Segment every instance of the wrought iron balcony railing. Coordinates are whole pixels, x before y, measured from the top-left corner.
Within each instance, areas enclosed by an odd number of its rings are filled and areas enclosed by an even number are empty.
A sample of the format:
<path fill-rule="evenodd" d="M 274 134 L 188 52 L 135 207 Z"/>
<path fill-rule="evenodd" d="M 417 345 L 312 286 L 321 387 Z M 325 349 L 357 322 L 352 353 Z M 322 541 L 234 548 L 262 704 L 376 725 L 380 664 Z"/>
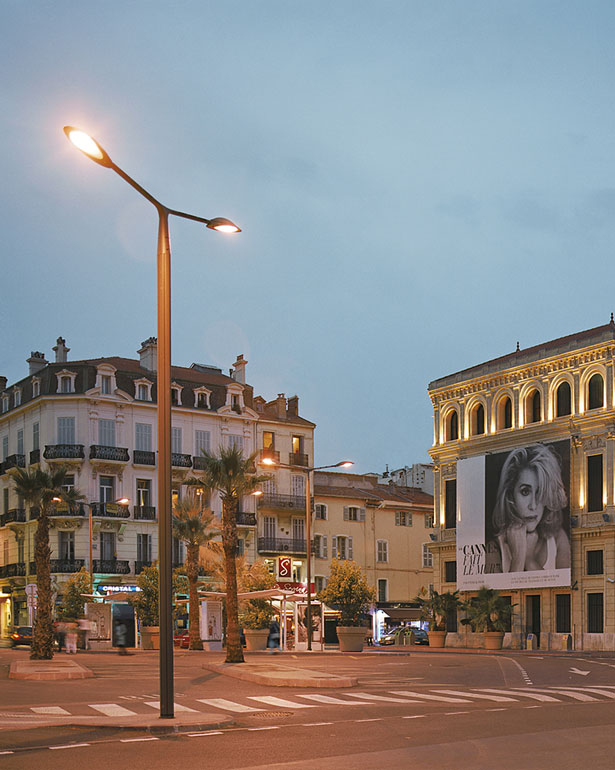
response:
<path fill-rule="evenodd" d="M 297 495 L 290 495 L 265 493 L 257 498 L 259 508 L 268 508 L 284 510 L 289 509 L 293 509 L 305 511 L 306 501 L 305 496 Z"/>
<path fill-rule="evenodd" d="M 257 522 L 256 519 L 256 515 L 253 513 L 241 512 L 236 513 L 236 524 L 242 526 L 255 526 Z"/>
<path fill-rule="evenodd" d="M 298 453 L 294 452 L 289 454 L 288 465 L 298 466 L 306 468 L 310 465 L 309 464 L 308 455 L 304 453 Z"/>
<path fill-rule="evenodd" d="M 139 450 L 133 450 L 133 464 L 144 465 L 148 465 L 155 466 L 156 462 L 155 457 L 155 452 L 151 451 Z"/>
<path fill-rule="evenodd" d="M 151 566 L 153 562 L 150 560 L 135 560 L 134 565 L 134 574 L 137 575 L 141 573 L 145 567 Z"/>
<path fill-rule="evenodd" d="M 283 553 L 306 554 L 306 539 L 277 538 L 259 537 L 257 543 L 257 548 L 259 553 Z"/>
<path fill-rule="evenodd" d="M 110 574 L 130 574 L 130 565 L 128 560 L 108 559 L 107 560 L 95 559 L 93 562 L 93 570 L 95 573 Z"/>
<path fill-rule="evenodd" d="M 134 519 L 137 520 L 156 521 L 156 508 L 153 506 L 135 506 L 133 510 L 134 514 Z"/>
<path fill-rule="evenodd" d="M 15 522 L 26 522 L 26 513 L 25 509 L 12 509 L 1 515 L 0 516 L 0 526 L 4 526 L 10 523 Z"/>
<path fill-rule="evenodd" d="M 202 456 L 193 456 L 192 461 L 192 466 L 194 470 L 205 470 L 205 458 Z"/>
<path fill-rule="evenodd" d="M 184 467 L 188 468 L 192 467 L 192 459 L 191 455 L 187 454 L 176 453 L 172 453 L 171 458 L 172 466 L 179 467 Z"/>
<path fill-rule="evenodd" d="M 92 515 L 94 516 L 112 518 L 130 518 L 130 513 L 128 505 L 121 505 L 117 503 L 103 502 L 95 502 L 90 504 L 92 509 Z"/>
<path fill-rule="evenodd" d="M 107 461 L 120 462 L 129 462 L 129 453 L 127 448 L 115 447 L 99 445 L 91 445 L 89 456 L 90 460 L 94 459 Z"/>
<path fill-rule="evenodd" d="M 70 574 L 78 572 L 81 568 L 85 566 L 85 559 L 65 559 L 57 558 L 55 559 L 50 559 L 50 571 L 53 573 Z"/>
<path fill-rule="evenodd" d="M 67 503 L 63 502 L 55 504 L 49 513 L 52 516 L 86 516 L 86 507 L 81 503 L 70 505 Z"/>
<path fill-rule="evenodd" d="M 35 449 L 30 452 L 29 459 L 29 464 L 31 465 L 40 463 L 40 456 L 41 454 L 40 449 Z"/>
<path fill-rule="evenodd" d="M 55 445 L 46 445 L 44 450 L 43 457 L 48 460 L 85 459 L 84 449 L 84 445 L 78 444 L 57 444 Z"/>
<path fill-rule="evenodd" d="M 26 466 L 25 454 L 15 454 L 7 456 L 3 464 L 3 469 L 5 473 L 10 470 L 14 468 L 25 468 Z"/>
<path fill-rule="evenodd" d="M 15 577 L 22 577 L 26 575 L 25 567 L 25 563 L 12 563 L 4 565 L 0 567 L 0 578 Z"/>

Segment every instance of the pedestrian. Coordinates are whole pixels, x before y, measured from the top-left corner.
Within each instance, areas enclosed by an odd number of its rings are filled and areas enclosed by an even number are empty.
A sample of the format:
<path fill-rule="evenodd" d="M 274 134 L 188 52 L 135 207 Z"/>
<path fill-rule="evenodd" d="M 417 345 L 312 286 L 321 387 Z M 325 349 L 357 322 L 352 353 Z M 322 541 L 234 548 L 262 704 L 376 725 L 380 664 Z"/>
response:
<path fill-rule="evenodd" d="M 60 621 L 56 621 L 55 626 L 55 636 L 58 646 L 58 651 L 61 652 L 63 651 L 65 643 L 65 636 L 66 630 L 65 623 Z"/>
<path fill-rule="evenodd" d="M 269 633 L 267 643 L 268 652 L 274 654 L 280 651 L 280 625 L 277 619 L 274 618 L 271 624 L 269 629 Z"/>
<path fill-rule="evenodd" d="M 116 623 L 115 630 L 115 635 L 116 645 L 118 648 L 118 654 L 123 655 L 127 655 L 126 645 L 127 643 L 127 628 L 125 624 L 121 619 Z"/>
<path fill-rule="evenodd" d="M 89 647 L 89 643 L 88 636 L 91 629 L 91 624 L 89 620 L 84 618 L 78 620 L 79 630 L 82 636 L 83 640 L 83 649 L 88 651 Z"/>
<path fill-rule="evenodd" d="M 78 636 L 77 631 L 78 627 L 77 623 L 73 622 L 66 623 L 65 645 L 66 643 L 66 654 L 76 654 L 77 636 Z"/>

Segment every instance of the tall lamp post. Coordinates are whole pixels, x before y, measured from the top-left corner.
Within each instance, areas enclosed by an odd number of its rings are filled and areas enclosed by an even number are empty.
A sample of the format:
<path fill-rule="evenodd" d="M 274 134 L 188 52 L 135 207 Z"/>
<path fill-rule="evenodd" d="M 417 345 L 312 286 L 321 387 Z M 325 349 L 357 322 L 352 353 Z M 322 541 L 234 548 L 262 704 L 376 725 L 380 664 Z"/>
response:
<path fill-rule="evenodd" d="M 311 540 L 311 520 L 312 516 L 311 505 L 311 481 L 310 474 L 314 471 L 340 467 L 347 468 L 355 464 L 351 461 L 341 461 L 335 464 L 315 467 L 308 467 L 285 464 L 281 464 L 270 458 L 265 458 L 261 459 L 261 464 L 271 467 L 284 468 L 305 473 L 306 479 L 305 489 L 306 497 L 306 550 L 307 572 L 307 600 L 306 615 L 307 637 L 307 650 L 312 651 L 312 619 L 311 588 L 311 559 L 312 555 Z"/>
<path fill-rule="evenodd" d="M 158 337 L 157 360 L 158 481 L 159 529 L 159 608 L 160 642 L 159 664 L 160 672 L 160 718 L 174 718 L 173 671 L 172 582 L 172 514 L 171 417 L 171 276 L 168 218 L 172 215 L 202 223 L 211 229 L 227 233 L 240 232 L 240 228 L 226 218 L 209 219 L 171 209 L 161 203 L 113 162 L 105 150 L 88 134 L 71 126 L 67 126 L 63 128 L 67 137 L 78 149 L 95 162 L 115 172 L 155 207 L 159 217 L 157 255 L 157 329 Z"/>

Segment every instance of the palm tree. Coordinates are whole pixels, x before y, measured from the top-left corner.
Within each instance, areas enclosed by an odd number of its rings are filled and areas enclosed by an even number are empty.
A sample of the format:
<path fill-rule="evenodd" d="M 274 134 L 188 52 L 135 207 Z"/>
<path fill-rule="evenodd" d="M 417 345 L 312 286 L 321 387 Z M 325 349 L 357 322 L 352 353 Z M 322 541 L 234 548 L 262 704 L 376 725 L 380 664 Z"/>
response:
<path fill-rule="evenodd" d="M 186 497 L 177 501 L 174 507 L 173 524 L 173 536 L 186 543 L 186 558 L 185 569 L 189 584 L 189 650 L 202 650 L 203 646 L 200 634 L 198 589 L 199 561 L 200 547 L 204 546 L 213 553 L 219 552 L 218 545 L 213 540 L 219 533 L 219 526 L 211 510 L 203 509 L 198 495 L 190 490 Z"/>
<path fill-rule="evenodd" d="M 203 451 L 204 469 L 198 483 L 210 491 L 216 491 L 220 494 L 222 502 L 222 540 L 224 556 L 226 593 L 226 663 L 244 663 L 243 650 L 241 645 L 238 615 L 236 557 L 238 544 L 236 518 L 242 498 L 254 491 L 261 482 L 270 476 L 257 476 L 255 470 L 256 452 L 247 458 L 243 457 L 241 450 L 233 446 L 228 448 L 221 447 L 217 455 Z"/>
<path fill-rule="evenodd" d="M 53 609 L 50 568 L 49 525 L 49 515 L 58 499 L 73 505 L 84 497 L 73 489 L 63 489 L 67 475 L 66 468 L 61 467 L 47 472 L 40 469 L 17 469 L 13 476 L 13 483 L 16 493 L 28 505 L 39 509 L 37 527 L 34 540 L 37 587 L 37 608 L 30 657 L 34 659 L 53 659 Z"/>

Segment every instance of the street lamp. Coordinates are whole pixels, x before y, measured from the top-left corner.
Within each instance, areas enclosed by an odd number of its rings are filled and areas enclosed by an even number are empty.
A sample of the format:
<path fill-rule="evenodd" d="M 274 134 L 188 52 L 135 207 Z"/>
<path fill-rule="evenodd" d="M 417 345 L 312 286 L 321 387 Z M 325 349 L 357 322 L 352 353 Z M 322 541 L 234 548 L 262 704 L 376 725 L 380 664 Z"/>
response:
<path fill-rule="evenodd" d="M 85 132 L 67 125 L 64 132 L 73 145 L 95 162 L 115 172 L 156 208 L 159 217 L 157 255 L 157 328 L 158 338 L 157 363 L 158 480 L 159 530 L 159 563 L 160 685 L 160 718 L 174 718 L 173 673 L 172 577 L 172 525 L 171 406 L 171 299 L 170 282 L 171 274 L 168 217 L 172 215 L 202 223 L 211 229 L 227 233 L 240 232 L 240 228 L 228 219 L 220 218 L 208 219 L 169 208 L 161 203 L 113 162 L 105 150 Z"/>
<path fill-rule="evenodd" d="M 261 459 L 261 464 L 271 467 L 284 468 L 305 473 L 306 477 L 305 491 L 306 493 L 306 551 L 307 573 L 307 600 L 306 615 L 307 637 L 307 650 L 312 651 L 312 622 L 311 599 L 311 558 L 312 554 L 311 541 L 311 505 L 310 474 L 314 471 L 340 467 L 347 468 L 355 464 L 351 461 L 346 460 L 330 465 L 311 467 L 307 467 L 284 464 L 277 462 L 271 458 L 267 457 Z"/>

